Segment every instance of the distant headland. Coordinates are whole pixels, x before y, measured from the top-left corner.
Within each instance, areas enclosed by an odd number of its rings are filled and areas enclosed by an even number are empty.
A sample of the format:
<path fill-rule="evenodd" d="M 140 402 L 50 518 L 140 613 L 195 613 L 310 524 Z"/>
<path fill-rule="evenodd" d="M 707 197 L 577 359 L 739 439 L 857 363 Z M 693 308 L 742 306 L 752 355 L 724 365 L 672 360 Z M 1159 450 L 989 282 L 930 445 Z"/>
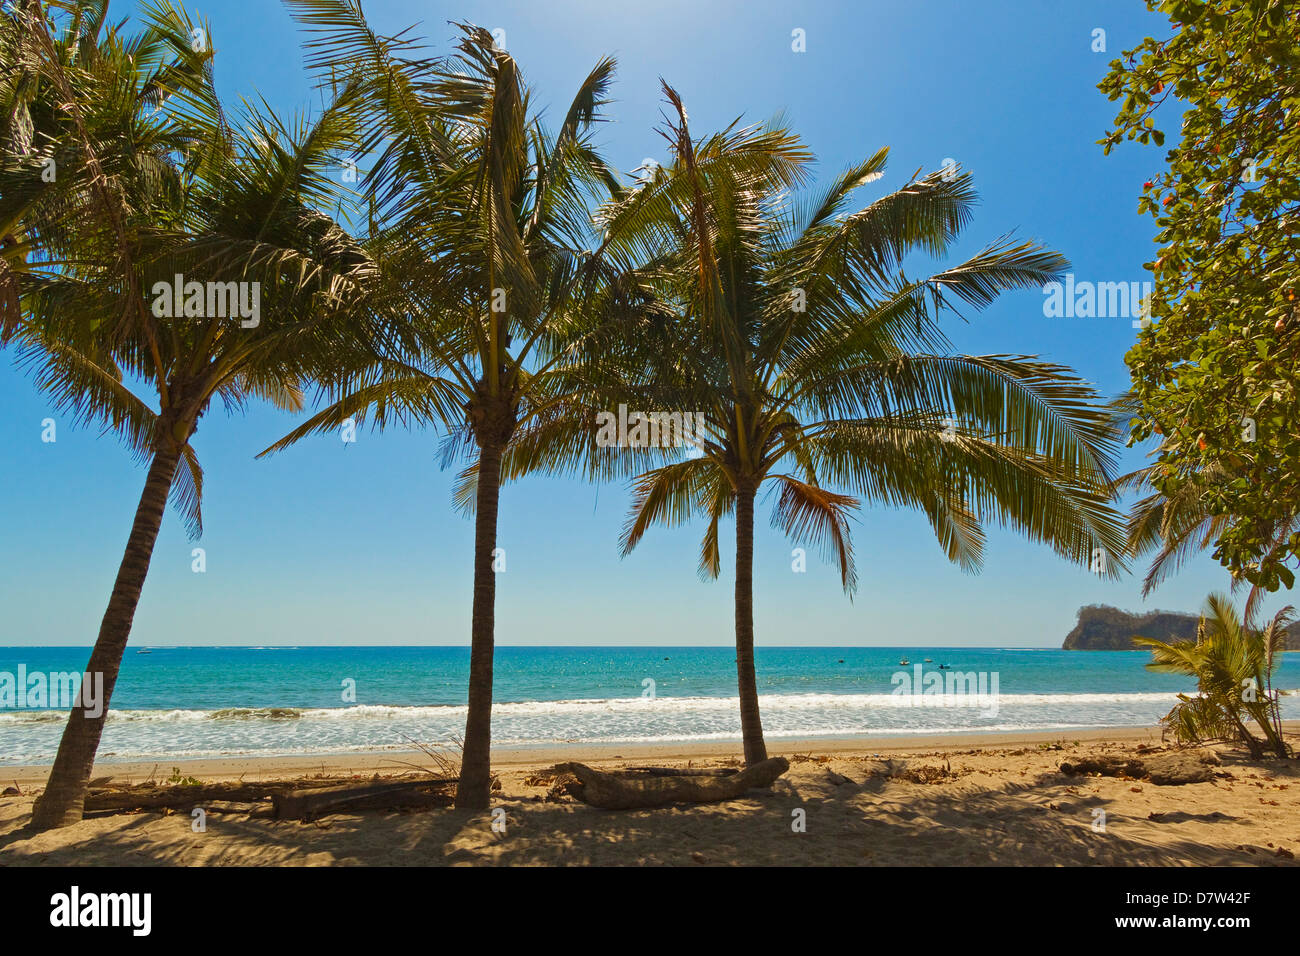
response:
<path fill-rule="evenodd" d="M 1129 650 L 1140 649 L 1132 642 L 1135 635 L 1164 641 L 1195 640 L 1199 618 L 1196 614 L 1158 610 L 1142 614 L 1132 614 L 1111 606 L 1103 605 L 1086 605 L 1079 609 L 1076 625 L 1065 638 L 1062 648 L 1066 650 Z M 1300 650 L 1300 626 L 1293 625 L 1288 631 L 1287 650 Z"/>

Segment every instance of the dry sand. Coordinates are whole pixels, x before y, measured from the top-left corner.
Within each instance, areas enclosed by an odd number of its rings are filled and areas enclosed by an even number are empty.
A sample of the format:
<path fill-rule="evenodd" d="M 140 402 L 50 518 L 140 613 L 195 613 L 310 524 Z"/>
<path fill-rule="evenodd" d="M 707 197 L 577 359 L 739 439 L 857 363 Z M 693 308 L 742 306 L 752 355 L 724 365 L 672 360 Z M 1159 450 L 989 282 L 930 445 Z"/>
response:
<path fill-rule="evenodd" d="M 24 794 L 0 798 L 0 865 L 650 865 L 817 864 L 862 865 L 1295 865 L 1300 854 L 1300 760 L 1248 763 L 1241 754 L 1218 748 L 1222 762 L 1212 782 L 1170 787 L 1128 779 L 1066 776 L 1058 771 L 1059 762 L 1086 754 L 1132 753 L 1139 745 L 1160 746 L 1159 730 L 1109 730 L 1028 734 L 772 742 L 770 754 L 790 757 L 792 769 L 771 788 L 727 803 L 631 811 L 602 811 L 571 800 L 546 801 L 548 786 L 533 776 L 559 761 L 578 760 L 599 767 L 736 765 L 737 745 L 571 747 L 497 751 L 492 765 L 503 783 L 492 804 L 505 810 L 505 833 L 493 832 L 490 814 L 443 810 L 339 813 L 311 823 L 281 822 L 242 815 L 209 814 L 205 833 L 192 832 L 189 814 L 150 811 L 89 819 L 61 830 L 35 834 L 24 828 L 48 767 L 0 769 L 5 787 L 15 783 Z M 344 781 L 410 770 L 398 762 L 429 763 L 422 755 L 383 753 L 324 758 L 238 759 L 100 765 L 95 772 L 121 783 L 167 778 L 173 765 L 201 780 L 270 780 L 324 775 Z M 1104 811 L 1104 833 L 1094 829 L 1097 809 Z M 791 828 L 802 809 L 806 832 Z M 879 758 L 892 760 L 888 776 Z"/>

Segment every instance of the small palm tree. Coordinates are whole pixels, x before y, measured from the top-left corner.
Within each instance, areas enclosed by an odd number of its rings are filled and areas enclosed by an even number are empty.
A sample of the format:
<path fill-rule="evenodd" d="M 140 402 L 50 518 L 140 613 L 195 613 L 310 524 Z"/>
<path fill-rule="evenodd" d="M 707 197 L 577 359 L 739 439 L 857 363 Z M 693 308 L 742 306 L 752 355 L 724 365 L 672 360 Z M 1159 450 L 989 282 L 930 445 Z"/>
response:
<path fill-rule="evenodd" d="M 1010 525 L 1075 562 L 1088 563 L 1100 547 L 1111 557 L 1105 573 L 1117 574 L 1123 541 L 1120 518 L 1107 506 L 1115 430 L 1096 392 L 1064 367 L 1022 356 L 953 354 L 937 322 L 944 309 L 987 307 L 1004 289 L 1038 288 L 1068 266 L 1062 256 L 1029 242 L 997 241 L 966 261 L 920 279 L 905 275 L 901 263 L 912 253 L 945 254 L 969 219 L 975 198 L 969 174 L 946 170 L 917 179 L 859 209 L 850 204 L 856 190 L 882 176 L 888 151 L 881 149 L 801 204 L 789 198 L 808 172 L 811 155 L 784 126 L 732 128 L 698 142 L 692 139 L 681 99 L 665 84 L 672 115 L 664 131 L 675 160 L 603 212 L 609 256 L 637 269 L 678 314 L 670 321 L 655 317 L 638 324 L 619 395 L 633 396 L 640 408 L 704 413 L 699 454 L 640 474 L 622 545 L 630 553 L 653 523 L 677 524 L 696 514 L 707 520 L 699 565 L 706 578 L 720 574 L 719 520 L 736 515 L 735 639 L 744 757 L 749 764 L 765 758 L 754 661 L 753 580 L 755 502 L 765 483 L 777 489 L 772 523 L 795 539 L 818 545 L 837 564 L 844 589 L 851 593 L 858 582 L 849 529 L 851 518 L 863 502 L 915 508 L 926 514 L 947 557 L 971 571 L 980 567 L 986 521 Z"/>
<path fill-rule="evenodd" d="M 26 83 L 41 90 L 31 110 L 46 117 L 34 126 L 56 130 L 61 182 L 75 186 L 31 199 L 30 190 L 4 194 L 0 212 L 31 253 L 17 273 L 23 313 L 4 328 L 40 388 L 75 419 L 113 427 L 150 466 L 124 554 L 86 671 L 104 676 L 104 710 L 94 718 L 78 707 L 71 712 L 45 790 L 33 808 L 38 829 L 79 821 L 104 722 L 169 494 L 187 516 L 192 534 L 201 531 L 202 473 L 190 441 L 214 398 L 236 410 L 255 397 L 300 410 L 303 383 L 332 364 L 342 298 L 359 296 L 374 267 L 356 244 L 321 208 L 335 205 L 340 154 L 354 147 L 349 89 L 313 122 L 250 113 L 237 130 L 231 126 L 211 84 L 211 50 L 193 42 L 196 30 L 208 30 L 166 2 L 146 9 L 146 28 L 129 39 L 103 28 L 102 3 L 85 2 L 57 42 L 45 17 L 29 16 L 23 27 L 32 49 Z M 32 165 L 30 156 L 5 156 L 6 174 Z M 134 379 L 157 393 L 156 407 L 126 384 Z M 250 311 L 232 315 L 230 289 Z M 179 275 L 184 303 L 170 299 Z"/>
<path fill-rule="evenodd" d="M 1145 637 L 1135 637 L 1135 643 L 1152 649 L 1152 661 L 1145 666 L 1153 670 L 1197 677 L 1199 693 L 1196 697 L 1180 694 L 1178 704 L 1161 720 L 1180 742 L 1190 743 L 1214 740 L 1236 740 L 1245 745 L 1253 758 L 1262 757 L 1266 746 L 1275 756 L 1286 757 L 1290 754 L 1283 737 L 1278 696 L 1271 681 L 1287 643 L 1287 626 L 1293 619 L 1293 607 L 1283 608 L 1263 629 L 1246 626 L 1226 595 L 1215 593 L 1208 597 L 1199 623 L 1196 640 L 1168 643 Z M 1250 732 L 1246 722 L 1252 719 L 1264 734 L 1263 744 Z"/>
<path fill-rule="evenodd" d="M 263 453 L 280 450 L 314 432 L 336 428 L 343 419 L 436 428 L 446 434 L 446 458 L 472 452 L 456 497 L 475 517 L 470 677 L 462 764 L 454 805 L 480 810 L 489 804 L 498 501 L 509 449 L 519 429 L 561 407 L 559 387 L 595 348 L 592 329 L 575 321 L 576 302 L 591 297 L 600 273 L 587 249 L 593 203 L 619 187 L 589 142 L 615 68 L 613 60 L 602 59 L 583 81 L 554 136 L 537 119 L 517 63 L 482 29 L 463 23 L 456 55 L 441 61 L 412 57 L 413 41 L 379 37 L 370 29 L 358 4 L 342 0 L 289 0 L 292 13 L 315 37 L 307 43 L 311 64 L 327 77 L 354 76 L 362 91 L 359 120 L 375 162 L 363 180 L 371 206 L 371 232 L 365 243 L 382 272 L 379 290 L 367 303 L 381 332 L 353 341 L 327 391 L 332 403 Z"/>

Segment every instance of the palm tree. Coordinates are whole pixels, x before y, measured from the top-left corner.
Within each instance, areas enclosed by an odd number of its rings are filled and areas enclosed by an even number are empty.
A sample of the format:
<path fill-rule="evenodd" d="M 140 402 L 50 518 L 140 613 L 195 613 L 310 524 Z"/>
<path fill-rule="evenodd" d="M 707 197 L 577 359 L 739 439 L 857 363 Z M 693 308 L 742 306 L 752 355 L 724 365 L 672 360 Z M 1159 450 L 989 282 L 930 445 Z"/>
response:
<path fill-rule="evenodd" d="M 414 40 L 380 37 L 367 25 L 359 4 L 345 0 L 288 0 L 292 13 L 313 36 L 309 63 L 330 83 L 339 75 L 357 78 L 364 146 L 375 161 L 363 180 L 371 208 L 371 233 L 366 243 L 383 276 L 369 306 L 383 331 L 353 343 L 343 360 L 345 371 L 328 384 L 331 404 L 263 453 L 282 449 L 312 433 L 335 428 L 344 420 L 429 427 L 444 431 L 447 461 L 467 451 L 473 460 L 462 474 L 457 499 L 475 514 L 470 674 L 462 762 L 454 805 L 463 809 L 485 809 L 489 802 L 498 500 L 509 448 L 518 430 L 560 406 L 556 389 L 595 348 L 595 330 L 578 322 L 577 301 L 596 301 L 599 271 L 586 247 L 591 227 L 589 204 L 619 187 L 588 141 L 614 71 L 614 61 L 602 59 L 584 80 L 553 137 L 530 110 L 530 93 L 513 58 L 483 29 L 461 23 L 456 55 L 436 61 L 413 56 Z"/>
<path fill-rule="evenodd" d="M 211 51 L 195 48 L 193 30 L 207 30 L 168 2 L 146 9 L 146 29 L 128 39 L 102 29 L 102 5 L 87 2 L 79 10 L 98 14 L 56 43 L 44 18 L 27 19 L 36 68 L 29 82 L 45 85 L 64 134 L 60 141 L 70 182 L 83 185 L 53 204 L 6 192 L 1 217 L 14 223 L 41 263 L 19 273 L 23 316 L 5 330 L 41 389 L 76 420 L 112 426 L 150 466 L 122 561 L 86 670 L 103 676 L 105 709 L 95 717 L 73 708 L 45 790 L 34 807 L 33 824 L 42 829 L 79 821 L 104 721 L 169 494 L 187 516 L 192 534 L 201 531 L 202 473 L 190 441 L 214 397 L 233 411 L 255 397 L 300 410 L 302 384 L 330 364 L 339 329 L 340 299 L 360 295 L 373 266 L 354 241 L 318 207 L 334 204 L 340 154 L 353 148 L 351 87 L 313 121 L 250 112 L 237 130 L 230 125 L 211 84 Z M 157 393 L 156 409 L 126 383 L 138 380 Z M 184 303 L 168 301 L 176 276 L 184 277 Z M 231 316 L 233 299 L 213 300 L 231 290 L 250 311 Z M 6 157 L 7 170 L 25 159 Z"/>
<path fill-rule="evenodd" d="M 641 364 L 623 383 L 623 393 L 640 397 L 640 408 L 703 412 L 702 453 L 645 472 L 637 478 L 622 550 L 630 553 L 653 523 L 676 524 L 698 514 L 707 520 L 699 563 L 703 577 L 717 577 L 720 569 L 719 520 L 735 513 L 735 638 L 744 757 L 751 764 L 765 758 L 754 660 L 753 579 L 755 501 L 765 483 L 778 491 L 771 522 L 794 539 L 811 542 L 837 563 L 843 588 L 851 594 L 858 581 L 848 522 L 863 502 L 917 508 L 927 516 L 946 555 L 968 571 L 980 567 L 986 522 L 1010 525 L 1075 562 L 1089 563 L 1098 547 L 1112 557 L 1105 573 L 1116 575 L 1124 537 L 1118 516 L 1107 506 L 1115 431 L 1094 390 L 1064 367 L 1023 356 L 954 354 L 937 323 L 944 309 L 987 307 L 1004 289 L 1037 288 L 1068 267 L 1063 257 L 1030 242 L 1000 239 L 963 262 L 921 279 L 905 276 L 901 262 L 912 253 L 945 254 L 970 218 L 975 196 L 968 173 L 947 170 L 921 177 L 853 212 L 852 193 L 883 175 L 888 151 L 883 149 L 835 178 L 826 189 L 801 204 L 789 199 L 812 159 L 799 140 L 779 125 L 726 130 L 701 141 L 692 140 L 681 98 L 665 84 L 671 114 L 663 133 L 675 156 L 670 168 L 660 169 L 603 213 L 610 258 L 638 265 L 679 313 L 675 321 L 647 320 L 634 330 Z"/>
<path fill-rule="evenodd" d="M 1162 720 L 1180 742 L 1236 739 L 1245 745 L 1254 759 L 1263 756 L 1264 744 L 1278 757 L 1290 756 L 1283 737 L 1278 698 L 1271 681 L 1287 642 L 1287 626 L 1293 619 L 1293 608 L 1288 606 L 1277 613 L 1263 629 L 1245 625 L 1226 595 L 1215 593 L 1207 598 L 1194 642 L 1184 641 L 1169 643 L 1137 636 L 1134 643 L 1151 648 L 1153 660 L 1146 665 L 1150 670 L 1194 676 L 1198 679 L 1199 696 L 1179 695 L 1179 702 Z M 1245 721 L 1252 718 L 1265 735 L 1263 745 L 1249 730 Z"/>
<path fill-rule="evenodd" d="M 1142 495 L 1132 506 L 1128 518 L 1126 552 L 1135 558 L 1151 553 L 1152 559 L 1143 581 L 1142 596 L 1147 596 L 1184 566 L 1192 556 L 1212 549 L 1231 523 L 1231 515 L 1214 511 L 1212 504 L 1219 490 L 1239 479 L 1233 472 L 1234 456 L 1228 453 L 1221 461 L 1198 470 L 1185 473 L 1176 489 L 1167 495 L 1153 489 L 1155 480 L 1167 466 L 1159 463 L 1142 467 L 1115 479 L 1116 495 L 1130 492 Z M 1300 513 L 1269 530 L 1270 545 L 1264 552 L 1264 556 L 1281 554 L 1285 551 L 1288 539 L 1300 526 Z M 1118 397 L 1113 404 L 1121 427 L 1127 428 L 1138 408 L 1134 395 L 1130 392 Z M 1243 612 L 1246 624 L 1254 622 L 1261 601 L 1268 592 L 1257 584 L 1249 588 Z M 1245 577 L 1234 577 L 1230 588 L 1235 594 L 1246 582 Z"/>

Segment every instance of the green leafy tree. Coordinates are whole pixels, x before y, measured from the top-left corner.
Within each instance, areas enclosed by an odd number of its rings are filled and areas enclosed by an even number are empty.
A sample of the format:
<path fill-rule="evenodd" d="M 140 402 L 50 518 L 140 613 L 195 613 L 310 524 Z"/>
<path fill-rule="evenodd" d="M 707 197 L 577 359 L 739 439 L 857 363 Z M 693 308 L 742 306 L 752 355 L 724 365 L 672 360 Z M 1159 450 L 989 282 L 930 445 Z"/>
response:
<path fill-rule="evenodd" d="M 1148 1 L 1171 20 L 1167 37 L 1149 38 L 1114 62 L 1099 89 L 1121 104 L 1113 127 L 1100 142 L 1106 151 L 1126 139 L 1163 146 L 1166 135 L 1157 122 L 1182 119 L 1177 141 L 1165 152 L 1164 168 L 1145 181 L 1138 209 L 1155 221 L 1159 251 L 1147 267 L 1154 275 L 1152 321 L 1127 356 L 1136 407 L 1130 433 L 1131 443 L 1158 440 L 1158 454 L 1143 483 L 1169 502 L 1174 550 L 1205 546 L 1237 578 L 1270 592 L 1292 585 L 1300 547 L 1300 435 L 1294 424 L 1300 417 L 1300 92 L 1300 7 L 1278 0 L 1232 0 L 1207 4 L 1196 0 Z"/>
<path fill-rule="evenodd" d="M 25 250 L 16 272 L 21 313 L 9 313 L 4 333 L 53 405 L 77 421 L 110 427 L 149 465 L 146 480 L 107 607 L 86 670 L 103 676 L 104 708 L 98 716 L 74 707 L 32 822 L 41 829 L 79 821 L 97 749 L 168 497 L 173 497 L 195 535 L 201 530 L 202 473 L 190 440 L 215 398 L 232 411 L 259 397 L 291 409 L 302 408 L 301 385 L 333 361 L 340 302 L 360 295 L 373 266 L 354 241 L 321 209 L 337 204 L 338 155 L 354 142 L 349 90 L 313 121 L 252 113 L 232 127 L 214 92 L 208 28 L 166 2 L 144 8 L 144 28 L 129 37 L 104 26 L 104 4 L 82 1 L 62 30 L 43 5 L 29 4 L 19 11 L 25 111 L 32 118 L 26 150 L 4 154 L 0 219 Z M 22 183 L 23 173 L 39 174 L 41 150 L 59 157 L 54 183 Z M 185 284 L 182 303 L 170 294 L 178 274 Z"/>
<path fill-rule="evenodd" d="M 1226 595 L 1211 594 L 1206 601 L 1195 641 L 1167 642 L 1135 636 L 1135 643 L 1152 649 L 1152 661 L 1145 666 L 1151 670 L 1197 677 L 1199 693 L 1196 697 L 1180 694 L 1178 703 L 1161 721 L 1181 743 L 1195 743 L 1216 740 L 1233 740 L 1243 743 L 1255 759 L 1264 755 L 1265 746 L 1280 758 L 1290 756 L 1283 737 L 1277 691 L 1272 680 L 1286 647 L 1286 629 L 1293 616 L 1290 606 L 1279 612 L 1263 629 L 1245 625 Z M 1252 719 L 1264 734 L 1263 743 L 1248 729 L 1248 721 Z"/>
<path fill-rule="evenodd" d="M 882 176 L 888 151 L 882 149 L 801 202 L 792 197 L 809 172 L 812 156 L 782 125 L 728 129 L 698 141 L 692 138 L 680 97 L 665 85 L 671 116 L 663 132 L 674 159 L 601 213 L 608 258 L 621 264 L 616 273 L 646 283 L 669 314 L 653 312 L 630 323 L 627 349 L 601 375 L 622 369 L 617 388 L 601 376 L 592 394 L 628 400 L 631 408 L 702 414 L 697 453 L 644 472 L 635 480 L 633 508 L 622 541 L 627 554 L 656 522 L 672 526 L 699 515 L 706 523 L 699 568 L 706 578 L 720 574 L 720 521 L 735 515 L 735 638 L 744 756 L 749 764 L 765 759 L 754 659 L 753 565 L 756 498 L 766 484 L 777 492 L 771 522 L 795 540 L 818 546 L 836 564 L 846 592 L 858 583 L 849 528 L 862 503 L 916 509 L 927 515 L 945 555 L 968 571 L 981 565 L 986 523 L 1014 527 L 1073 561 L 1088 564 L 1099 547 L 1113 557 L 1105 572 L 1118 573 L 1124 540 L 1121 518 L 1107 505 L 1116 433 L 1109 412 L 1092 388 L 1061 366 L 1023 356 L 954 354 L 938 323 L 947 310 L 986 308 L 1003 290 L 1038 288 L 1068 267 L 1063 257 L 1031 242 L 999 239 L 967 260 L 922 277 L 904 275 L 902 262 L 911 255 L 944 256 L 970 219 L 975 197 L 969 173 L 946 169 L 914 180 L 864 206 L 853 205 L 854 192 Z"/>

